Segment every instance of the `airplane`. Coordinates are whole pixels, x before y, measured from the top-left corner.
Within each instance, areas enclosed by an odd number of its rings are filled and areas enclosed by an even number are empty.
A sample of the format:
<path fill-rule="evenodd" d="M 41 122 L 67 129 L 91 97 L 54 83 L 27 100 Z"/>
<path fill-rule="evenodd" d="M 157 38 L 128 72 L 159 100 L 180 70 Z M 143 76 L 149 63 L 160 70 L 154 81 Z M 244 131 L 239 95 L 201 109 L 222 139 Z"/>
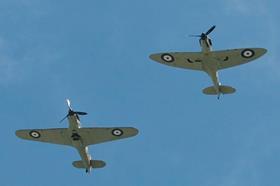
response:
<path fill-rule="evenodd" d="M 39 129 L 32 129 L 16 130 L 16 136 L 23 139 L 62 145 L 70 146 L 76 148 L 82 160 L 72 162 L 72 165 L 77 168 L 82 168 L 86 170 L 86 173 L 90 173 L 92 168 L 102 168 L 105 166 L 105 162 L 100 160 L 93 160 L 90 155 L 88 151 L 88 146 L 100 143 L 126 138 L 134 136 L 138 134 L 138 130 L 136 128 L 128 127 L 123 127 L 103 128 L 99 127 L 93 128 L 82 128 L 81 125 L 79 116 L 88 114 L 85 112 L 75 111 L 71 108 L 71 104 L 69 99 L 67 99 L 68 113 L 60 122 L 67 118 L 69 123 L 69 128 Z"/>
<path fill-rule="evenodd" d="M 214 30 L 216 26 L 214 25 L 206 32 L 199 35 L 189 35 L 192 37 L 200 37 L 199 41 L 201 48 L 201 52 L 168 52 L 153 54 L 149 56 L 152 60 L 160 63 L 174 67 L 189 69 L 194 70 L 203 71 L 207 73 L 210 77 L 213 83 L 213 86 L 208 87 L 202 90 L 203 93 L 207 95 L 217 95 L 218 100 L 221 94 L 231 94 L 235 92 L 235 88 L 228 86 L 222 85 L 219 80 L 218 75 L 218 71 L 224 69 L 247 63 L 260 57 L 265 54 L 267 50 L 263 48 L 246 48 L 234 49 L 215 51 L 212 50 L 212 42 L 208 35 Z"/>

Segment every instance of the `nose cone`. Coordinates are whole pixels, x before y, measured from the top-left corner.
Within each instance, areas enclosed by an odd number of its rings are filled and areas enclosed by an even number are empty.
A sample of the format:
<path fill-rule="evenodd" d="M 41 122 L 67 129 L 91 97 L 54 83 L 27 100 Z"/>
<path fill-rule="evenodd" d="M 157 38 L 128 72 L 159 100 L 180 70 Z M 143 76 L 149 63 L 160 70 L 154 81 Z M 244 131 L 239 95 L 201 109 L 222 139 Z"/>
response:
<path fill-rule="evenodd" d="M 201 37 L 202 40 L 205 40 L 209 37 L 204 33 L 202 33 L 200 37 Z"/>

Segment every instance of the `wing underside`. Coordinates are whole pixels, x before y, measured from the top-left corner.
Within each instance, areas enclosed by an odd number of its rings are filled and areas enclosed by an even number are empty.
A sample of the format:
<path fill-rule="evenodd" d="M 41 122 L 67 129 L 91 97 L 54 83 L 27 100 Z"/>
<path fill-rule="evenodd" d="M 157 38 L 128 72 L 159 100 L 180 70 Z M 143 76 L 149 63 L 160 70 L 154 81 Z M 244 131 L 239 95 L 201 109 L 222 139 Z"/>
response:
<path fill-rule="evenodd" d="M 173 52 L 169 53 L 161 53 L 149 55 L 151 56 L 149 57 L 153 60 L 163 64 L 175 67 L 188 69 L 195 70 L 202 70 L 202 64 L 203 56 L 201 52 Z"/>
<path fill-rule="evenodd" d="M 267 50 L 263 48 L 243 48 L 239 49 L 234 49 L 217 51 L 213 51 L 208 53 L 196 52 L 179 52 L 163 53 L 153 54 L 149 56 L 153 60 L 163 64 L 175 67 L 188 69 L 195 70 L 203 70 L 203 63 L 207 63 L 213 59 L 218 62 L 218 69 L 223 69 L 243 64 L 247 63 L 256 59 L 260 57 L 265 54 Z"/>
<path fill-rule="evenodd" d="M 84 145 L 91 145 L 105 142 L 117 140 L 126 138 L 134 136 L 138 134 L 138 130 L 136 128 L 128 127 L 121 127 L 117 128 L 81 128 L 79 129 L 79 133 L 81 136 L 83 140 Z"/>
<path fill-rule="evenodd" d="M 81 128 L 69 133 L 69 130 L 65 128 L 53 129 L 30 129 L 20 130 L 16 131 L 16 135 L 22 139 L 48 143 L 72 146 L 72 140 L 82 139 L 81 140 L 84 146 L 91 145 L 106 142 L 122 139 L 134 136 L 139 133 L 136 128 L 128 127 L 119 127 L 117 128 Z"/>
<path fill-rule="evenodd" d="M 213 50 L 212 55 L 217 61 L 218 59 L 218 69 L 223 69 L 232 67 L 244 64 L 254 60 L 260 57 L 266 53 L 267 51 L 266 49 L 262 48 L 243 48 L 239 49 L 235 49 L 218 51 L 214 51 Z"/>
<path fill-rule="evenodd" d="M 67 135 L 67 129 L 65 128 L 59 128 L 57 129 L 32 129 L 18 130 L 16 131 L 16 135 L 21 138 L 26 140 L 30 140 L 34 141 L 50 143 L 54 144 L 67 145 L 71 145 L 71 141 Z"/>

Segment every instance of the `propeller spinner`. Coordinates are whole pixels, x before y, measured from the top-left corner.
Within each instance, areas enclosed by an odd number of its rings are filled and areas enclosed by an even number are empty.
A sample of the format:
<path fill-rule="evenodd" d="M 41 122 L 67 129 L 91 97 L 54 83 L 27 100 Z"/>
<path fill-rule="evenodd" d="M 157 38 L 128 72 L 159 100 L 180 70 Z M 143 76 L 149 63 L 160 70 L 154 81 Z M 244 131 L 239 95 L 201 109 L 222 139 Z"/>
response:
<path fill-rule="evenodd" d="M 73 116 L 75 113 L 77 116 L 82 115 L 87 115 L 87 113 L 85 112 L 78 111 L 74 111 L 71 107 L 71 103 L 69 99 L 66 99 L 66 101 L 68 108 L 69 108 L 68 113 L 59 123 L 63 122 L 68 116 Z"/>
<path fill-rule="evenodd" d="M 190 35 L 190 37 L 200 37 L 202 39 L 206 39 L 209 34 L 214 30 L 216 26 L 215 25 L 211 27 L 206 33 L 202 33 L 199 35 Z"/>

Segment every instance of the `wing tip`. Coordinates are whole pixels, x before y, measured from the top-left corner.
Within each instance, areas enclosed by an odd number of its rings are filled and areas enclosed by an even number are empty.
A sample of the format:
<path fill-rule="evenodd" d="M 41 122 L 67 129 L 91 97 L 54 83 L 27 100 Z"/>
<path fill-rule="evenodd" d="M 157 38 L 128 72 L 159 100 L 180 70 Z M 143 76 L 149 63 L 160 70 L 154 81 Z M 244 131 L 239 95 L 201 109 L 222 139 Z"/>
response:
<path fill-rule="evenodd" d="M 152 54 L 150 56 L 149 54 L 149 58 L 152 60 L 156 60 L 155 59 L 156 54 Z"/>
<path fill-rule="evenodd" d="M 260 57 L 266 54 L 268 51 L 266 48 L 257 48 L 259 55 L 256 56 Z"/>
<path fill-rule="evenodd" d="M 132 128 L 134 127 L 130 128 L 133 130 L 134 134 L 133 133 L 134 136 L 139 134 L 139 130 L 136 128 Z"/>
<path fill-rule="evenodd" d="M 269 51 L 265 48 L 253 48 L 253 50 L 257 50 L 258 51 L 263 55 Z"/>
<path fill-rule="evenodd" d="M 22 130 L 17 130 L 16 129 L 15 134 L 18 138 L 23 138 L 22 134 Z"/>

